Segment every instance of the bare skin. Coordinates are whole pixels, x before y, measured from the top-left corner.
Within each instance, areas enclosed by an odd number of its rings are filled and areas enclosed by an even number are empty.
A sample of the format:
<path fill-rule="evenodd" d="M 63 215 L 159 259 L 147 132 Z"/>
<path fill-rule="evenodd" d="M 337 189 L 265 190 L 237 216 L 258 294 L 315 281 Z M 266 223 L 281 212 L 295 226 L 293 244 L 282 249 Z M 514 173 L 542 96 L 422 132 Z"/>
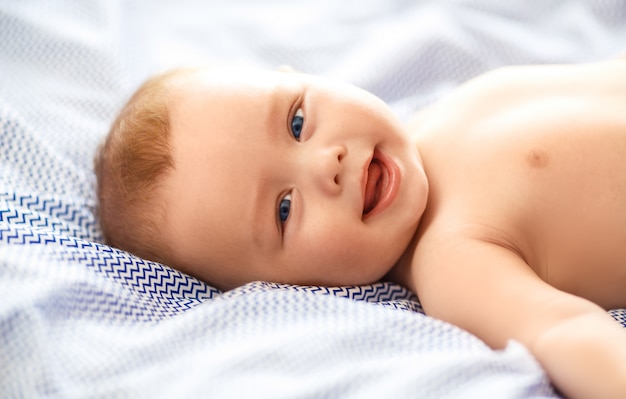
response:
<path fill-rule="evenodd" d="M 610 61 L 602 64 L 505 68 L 471 81 L 448 98 L 420 113 L 409 127 L 413 143 L 382 101 L 354 88 L 299 74 L 201 72 L 182 78 L 175 86 L 171 113 L 174 168 L 164 184 L 163 198 L 167 211 L 163 233 L 173 249 L 170 264 L 226 290 L 254 279 L 296 284 L 348 285 L 372 283 L 385 275 L 417 292 L 427 314 L 468 330 L 497 350 L 514 338 L 528 347 L 560 390 L 570 398 L 626 398 L 626 332 L 605 311 L 626 305 L 626 61 Z"/>
<path fill-rule="evenodd" d="M 626 61 L 581 66 L 525 67 L 506 68 L 470 82 L 449 98 L 420 114 L 410 125 L 430 184 L 428 200 L 417 235 L 389 277 L 417 292 L 427 314 L 450 322 L 479 336 L 494 348 L 502 348 L 510 338 L 524 343 L 546 369 L 554 383 L 568 397 L 626 398 L 626 333 L 604 310 L 626 306 Z"/>

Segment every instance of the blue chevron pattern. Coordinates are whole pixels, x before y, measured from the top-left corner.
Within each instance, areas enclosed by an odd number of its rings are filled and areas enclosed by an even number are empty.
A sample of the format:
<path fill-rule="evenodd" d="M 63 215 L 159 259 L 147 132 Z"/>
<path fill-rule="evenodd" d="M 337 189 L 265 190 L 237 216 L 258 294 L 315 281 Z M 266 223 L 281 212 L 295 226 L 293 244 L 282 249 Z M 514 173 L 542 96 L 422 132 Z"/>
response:
<path fill-rule="evenodd" d="M 93 222 L 93 218 L 86 209 L 81 208 L 74 204 L 65 204 L 62 199 L 51 198 L 44 196 L 36 197 L 31 194 L 22 196 L 12 193 L 0 193 L 0 221 L 13 225 L 23 225 L 42 231 L 56 232 L 65 235 L 88 238 L 96 235 L 96 227 Z"/>
<path fill-rule="evenodd" d="M 626 327 L 626 309 L 616 309 L 614 310 L 610 310 L 609 313 L 613 318 L 623 326 Z"/>
<path fill-rule="evenodd" d="M 254 282 L 222 294 L 226 297 L 245 295 L 250 293 L 271 290 L 279 290 L 303 292 L 320 295 L 330 295 L 355 300 L 375 303 L 379 305 L 402 310 L 408 310 L 421 313 L 424 313 L 420 303 L 412 292 L 401 286 L 388 282 L 380 282 L 369 285 L 363 286 L 329 287 L 317 286 L 300 286 L 267 282 Z"/>
<path fill-rule="evenodd" d="M 188 309 L 219 294 L 218 290 L 203 283 L 198 280 L 160 264 L 143 260 L 127 253 L 104 245 L 56 233 L 0 223 L 0 243 L 23 246 L 46 246 L 46 258 L 52 262 L 76 266 L 79 265 L 93 271 L 102 277 L 121 285 L 136 294 L 152 301 L 165 309 L 162 313 L 173 314 L 179 311 Z"/>
<path fill-rule="evenodd" d="M 72 197 L 83 200 L 93 201 L 92 184 L 89 174 L 77 167 L 64 156 L 53 149 L 49 144 L 32 132 L 20 118 L 6 109 L 1 109 L 0 114 L 0 161 L 3 166 L 0 175 L 1 193 L 9 193 L 13 191 L 33 191 L 39 194 L 49 194 L 58 195 L 62 198 Z"/>

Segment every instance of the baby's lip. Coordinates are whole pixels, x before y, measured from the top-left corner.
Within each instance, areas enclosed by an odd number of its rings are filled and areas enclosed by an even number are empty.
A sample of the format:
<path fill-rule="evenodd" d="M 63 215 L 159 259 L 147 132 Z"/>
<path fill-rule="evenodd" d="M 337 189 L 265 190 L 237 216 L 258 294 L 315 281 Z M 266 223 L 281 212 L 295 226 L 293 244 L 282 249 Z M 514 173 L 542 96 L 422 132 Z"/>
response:
<path fill-rule="evenodd" d="M 363 220 L 370 218 L 382 212 L 392 203 L 396 196 L 399 189 L 400 181 L 400 170 L 395 162 L 389 157 L 377 148 L 375 148 L 372 155 L 364 165 L 361 186 L 362 184 L 362 216 Z M 381 173 L 380 177 L 376 183 L 376 192 L 373 199 L 371 198 L 372 194 L 370 193 L 369 201 L 367 197 L 367 188 L 370 166 L 374 161 L 380 168 Z M 372 202 L 374 203 L 367 204 L 366 202 Z M 374 189 L 370 186 L 370 190 Z M 367 207 L 372 209 L 365 209 Z"/>
<path fill-rule="evenodd" d="M 361 188 L 361 202 L 362 210 L 361 214 L 365 217 L 366 197 L 366 193 L 367 185 L 369 174 L 369 167 L 374 157 L 373 153 L 366 161 L 362 169 Z"/>

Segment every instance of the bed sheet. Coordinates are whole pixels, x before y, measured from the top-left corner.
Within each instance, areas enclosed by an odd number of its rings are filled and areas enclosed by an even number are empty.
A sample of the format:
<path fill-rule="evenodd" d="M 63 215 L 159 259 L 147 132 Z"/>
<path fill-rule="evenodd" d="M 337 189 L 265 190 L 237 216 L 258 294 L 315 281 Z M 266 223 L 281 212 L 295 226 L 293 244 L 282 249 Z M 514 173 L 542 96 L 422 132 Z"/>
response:
<path fill-rule="evenodd" d="M 40 1 L 0 2 L 0 397 L 295 397 L 419 397 L 423 398 L 486 397 L 526 398 L 557 397 L 540 367 L 523 347 L 513 341 L 504 351 L 492 351 L 470 334 L 424 315 L 416 297 L 402 287 L 387 282 L 357 287 L 304 287 L 257 282 L 224 292 L 164 265 L 147 261 L 105 245 L 96 219 L 92 156 L 120 105 L 140 82 L 154 72 L 180 65 L 203 63 L 244 63 L 272 69 L 286 63 L 304 72 L 321 74 L 358 84 L 386 100 L 401 118 L 441 97 L 463 81 L 498 66 L 523 63 L 581 62 L 610 57 L 623 52 L 626 34 L 626 6 L 614 1 L 399 1 L 378 0 L 318 1 L 179 1 Z M 610 313 L 626 326 L 626 311 L 619 309 Z"/>

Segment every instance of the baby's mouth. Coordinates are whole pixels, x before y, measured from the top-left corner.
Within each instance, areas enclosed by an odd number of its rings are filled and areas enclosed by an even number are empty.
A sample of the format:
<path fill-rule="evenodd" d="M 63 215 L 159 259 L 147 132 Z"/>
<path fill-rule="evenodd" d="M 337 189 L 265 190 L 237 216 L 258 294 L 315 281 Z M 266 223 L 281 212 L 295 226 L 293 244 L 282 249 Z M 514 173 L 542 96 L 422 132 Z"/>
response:
<path fill-rule="evenodd" d="M 376 205 L 380 200 L 383 180 L 382 178 L 383 173 L 382 166 L 376 158 L 372 158 L 366 173 L 366 180 L 364 198 L 363 216 L 365 216 L 374 209 Z"/>
<path fill-rule="evenodd" d="M 363 203 L 363 208 L 362 219 L 365 220 L 378 214 L 385 211 L 394 201 L 400 187 L 401 179 L 401 172 L 396 161 L 375 147 L 372 158 L 364 169 L 362 181 Z"/>

